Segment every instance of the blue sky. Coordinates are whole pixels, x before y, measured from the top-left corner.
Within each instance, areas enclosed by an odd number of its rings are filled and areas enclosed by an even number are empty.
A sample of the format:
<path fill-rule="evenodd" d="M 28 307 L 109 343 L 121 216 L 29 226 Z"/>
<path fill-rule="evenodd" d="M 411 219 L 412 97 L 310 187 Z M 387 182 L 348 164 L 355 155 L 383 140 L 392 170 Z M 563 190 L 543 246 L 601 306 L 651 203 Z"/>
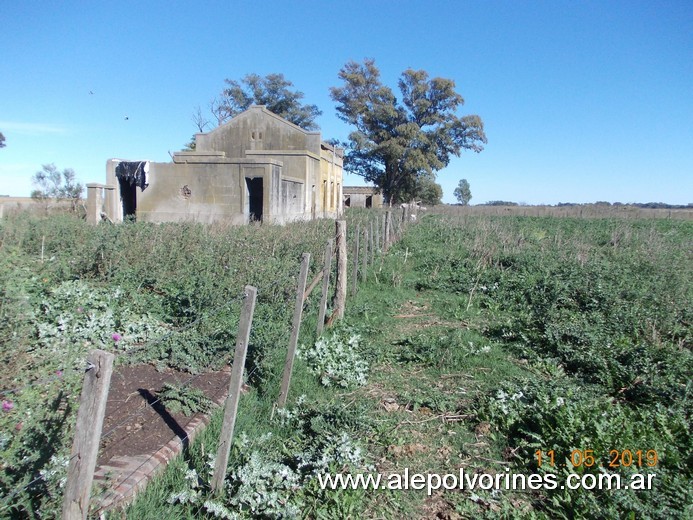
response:
<path fill-rule="evenodd" d="M 5 2 L 0 13 L 0 128 L 8 145 L 0 151 L 0 195 L 27 196 L 32 189 L 30 177 L 46 163 L 74 169 L 81 182 L 104 182 L 106 159 L 169 161 L 169 153 L 181 149 L 196 130 L 191 117 L 197 105 L 203 108 L 222 90 L 225 78 L 239 79 L 248 73 L 282 73 L 324 112 L 318 121 L 324 138 L 346 139 L 351 128 L 338 119 L 328 89 L 339 84 L 337 73 L 348 60 L 375 59 L 385 83 L 395 90 L 400 73 L 409 67 L 454 80 L 466 102 L 459 114 L 478 114 L 484 122 L 489 143 L 481 154 L 465 152 L 437 175 L 447 202 L 454 202 L 453 190 L 461 178 L 469 179 L 474 203 L 498 200 L 538 203 L 611 201 L 693 203 L 693 1 L 671 1 L 377 1 L 324 2 L 286 1 L 169 2 Z M 349 174 L 344 184 L 362 184 L 362 179 Z"/>

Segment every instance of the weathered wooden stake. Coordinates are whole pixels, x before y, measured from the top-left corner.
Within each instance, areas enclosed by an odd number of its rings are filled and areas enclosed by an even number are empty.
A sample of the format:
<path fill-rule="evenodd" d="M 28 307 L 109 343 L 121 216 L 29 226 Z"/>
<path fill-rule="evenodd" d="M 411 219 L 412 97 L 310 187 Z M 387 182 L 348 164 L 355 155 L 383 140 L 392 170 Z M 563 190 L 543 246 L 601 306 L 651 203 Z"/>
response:
<path fill-rule="evenodd" d="M 357 287 L 359 260 L 360 233 L 360 224 L 357 224 L 355 236 L 354 257 L 353 263 L 352 280 L 352 294 L 356 294 Z"/>
<path fill-rule="evenodd" d="M 326 246 L 325 253 L 325 262 L 323 272 L 323 281 L 322 294 L 319 309 L 319 313 L 317 327 L 317 335 L 319 336 L 323 331 L 328 297 L 332 258 L 333 245 L 334 243 L 332 239 L 329 239 Z"/>
<path fill-rule="evenodd" d="M 68 520 L 86 519 L 89 511 L 89 502 L 100 441 L 107 399 L 113 367 L 114 355 L 101 350 L 92 350 L 87 358 L 88 366 L 84 379 L 76 422 L 76 426 L 63 501 L 62 518 Z"/>
<path fill-rule="evenodd" d="M 379 254 L 382 250 L 381 240 L 380 225 L 380 218 L 379 215 L 376 219 L 375 229 L 376 235 L 376 243 Z"/>
<path fill-rule="evenodd" d="M 375 254 L 374 233 L 374 229 L 373 222 L 371 219 L 370 224 L 370 235 L 369 233 L 370 240 L 369 244 L 370 248 L 370 263 L 371 267 L 374 264 L 375 260 Z"/>
<path fill-rule="evenodd" d="M 303 309 L 304 297 L 310 261 L 310 253 L 303 253 L 298 283 L 294 315 L 293 320 L 290 341 L 286 359 L 280 392 L 277 403 L 279 408 L 284 408 L 288 395 L 299 334 Z"/>
<path fill-rule="evenodd" d="M 389 248 L 391 241 L 391 210 L 387 210 L 385 215 L 385 219 L 384 242 L 384 251 L 386 252 Z"/>
<path fill-rule="evenodd" d="M 366 281 L 367 277 L 367 271 L 369 255 L 369 248 L 368 250 L 369 242 L 369 234 L 367 228 L 364 232 L 364 245 L 362 257 L 362 270 L 361 275 L 362 281 Z"/>
<path fill-rule="evenodd" d="M 328 322 L 329 326 L 337 319 L 341 319 L 344 317 L 347 288 L 347 258 L 346 235 L 346 221 L 336 221 L 336 233 L 337 271 L 335 284 L 336 286 L 333 304 L 333 313 Z"/>
<path fill-rule="evenodd" d="M 228 395 L 226 400 L 224 416 L 212 482 L 212 490 L 217 493 L 222 487 L 225 479 L 230 449 L 232 442 L 241 390 L 249 337 L 251 329 L 257 294 L 257 289 L 252 286 L 246 286 L 244 292 L 245 301 L 239 323 Z"/>

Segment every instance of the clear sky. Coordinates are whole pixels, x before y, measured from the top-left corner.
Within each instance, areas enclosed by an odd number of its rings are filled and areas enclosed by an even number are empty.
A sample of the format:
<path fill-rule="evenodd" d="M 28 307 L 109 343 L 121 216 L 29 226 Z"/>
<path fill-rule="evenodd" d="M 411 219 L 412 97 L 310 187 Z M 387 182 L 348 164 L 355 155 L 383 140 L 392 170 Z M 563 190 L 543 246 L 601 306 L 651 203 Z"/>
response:
<path fill-rule="evenodd" d="M 6 147 L 0 150 L 0 195 L 27 196 L 32 189 L 30 177 L 46 163 L 75 170 L 81 182 L 104 182 L 107 158 L 168 162 L 170 153 L 181 149 L 196 130 L 191 117 L 197 105 L 203 107 L 224 88 L 224 78 L 239 79 L 248 73 L 282 73 L 324 112 L 318 121 L 324 138 L 346 139 L 351 129 L 337 118 L 329 87 L 339 85 L 338 71 L 349 60 L 375 59 L 384 83 L 396 91 L 399 74 L 409 67 L 454 80 L 466 102 L 459 114 L 478 114 L 484 122 L 489 143 L 482 153 L 465 152 L 437 175 L 447 202 L 454 202 L 453 190 L 462 177 L 469 180 L 474 204 L 499 199 L 532 204 L 599 201 L 693 203 L 693 0 L 670 1 L 495 1 L 377 0 L 340 2 L 318 1 L 151 1 L 81 2 L 5 1 L 0 11 L 0 131 L 6 136 Z M 363 184 L 362 179 L 348 174 L 345 185 Z"/>

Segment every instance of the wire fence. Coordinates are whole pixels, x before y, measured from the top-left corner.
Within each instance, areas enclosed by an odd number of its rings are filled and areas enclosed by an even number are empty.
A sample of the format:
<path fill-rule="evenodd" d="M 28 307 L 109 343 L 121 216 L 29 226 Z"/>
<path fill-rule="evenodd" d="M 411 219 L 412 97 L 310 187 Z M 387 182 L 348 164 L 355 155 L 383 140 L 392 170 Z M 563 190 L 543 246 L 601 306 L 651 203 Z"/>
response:
<path fill-rule="evenodd" d="M 115 354 L 122 359 L 132 359 L 135 355 L 151 349 L 156 346 L 199 325 L 204 321 L 212 319 L 242 300 L 245 296 L 241 295 L 205 314 L 195 320 L 134 348 Z M 29 388 L 48 385 L 56 381 L 64 380 L 67 375 L 87 371 L 92 367 L 87 366 L 83 371 L 76 369 L 59 369 L 54 375 L 13 388 L 0 391 L 0 398 L 19 393 Z M 0 514 L 5 513 L 13 507 L 11 500 L 19 494 L 28 490 L 46 478 L 39 470 L 39 474 L 26 484 L 15 489 L 2 499 L 0 506 Z M 106 440 L 142 412 L 138 410 L 129 414 L 110 427 L 107 431 L 101 433 L 101 441 Z M 276 289 L 286 290 L 285 281 L 277 280 L 261 289 L 265 294 L 273 294 Z M 134 475 L 155 457 L 156 453 L 153 453 L 127 475 L 124 480 L 128 479 Z M 179 388 L 184 390 L 206 373 L 202 372 L 188 378 Z M 147 400 L 146 409 L 156 412 L 155 408 L 164 398 L 160 395 L 152 401 Z M 394 235 L 401 233 L 403 223 L 394 218 L 391 224 Z M 378 228 L 385 225 L 385 221 L 378 216 L 375 220 L 369 219 L 365 222 Z M 379 241 L 375 243 L 376 248 L 380 254 L 386 249 L 384 242 L 385 236 L 379 237 Z M 332 235 L 333 245 L 333 254 L 337 253 L 338 247 L 337 241 L 341 233 L 337 232 Z M 256 365 L 246 376 L 246 380 L 250 379 L 258 368 Z M 187 432 L 181 439 L 182 444 L 191 435 Z M 116 415 L 123 407 L 115 409 L 111 414 Z M 72 461 L 78 454 L 69 457 L 68 462 Z M 45 497 L 45 494 L 37 494 L 38 498 Z M 366 231 L 368 227 L 364 225 L 362 229 Z M 136 435 L 137 431 L 133 431 L 130 435 Z M 335 262 L 331 270 L 336 269 Z"/>

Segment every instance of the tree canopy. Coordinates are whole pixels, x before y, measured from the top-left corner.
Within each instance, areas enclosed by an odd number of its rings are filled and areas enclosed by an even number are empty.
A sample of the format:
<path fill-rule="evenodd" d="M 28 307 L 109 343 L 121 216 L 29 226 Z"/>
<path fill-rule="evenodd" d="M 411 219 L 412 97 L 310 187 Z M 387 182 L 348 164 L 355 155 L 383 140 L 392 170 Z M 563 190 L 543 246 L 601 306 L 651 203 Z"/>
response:
<path fill-rule="evenodd" d="M 44 202 L 51 198 L 68 199 L 72 201 L 73 210 L 76 208 L 84 189 L 81 184 L 75 182 L 76 176 L 74 170 L 70 168 L 64 169 L 61 173 L 54 164 L 46 164 L 42 166 L 42 170 L 35 173 L 32 177 L 32 183 L 37 187 L 31 193 L 31 197 L 37 201 Z"/>
<path fill-rule="evenodd" d="M 471 200 L 472 196 L 469 183 L 466 179 L 461 179 L 458 184 L 457 188 L 455 189 L 454 194 L 460 204 L 464 205 L 468 205 L 469 201 Z"/>
<path fill-rule="evenodd" d="M 319 128 L 315 120 L 322 113 L 316 105 L 303 104 L 304 93 L 293 89 L 293 83 L 285 78 L 283 74 L 274 73 L 263 77 L 256 74 L 249 74 L 239 81 L 226 79 L 227 86 L 222 91 L 219 97 L 211 102 L 210 107 L 212 112 L 220 125 L 247 109 L 252 105 L 264 105 L 271 111 L 306 130 L 315 130 Z"/>
<path fill-rule="evenodd" d="M 430 79 L 427 71 L 408 69 L 403 72 L 399 81 L 399 88 L 402 98 L 400 103 L 391 89 L 382 84 L 379 71 L 373 59 L 366 59 L 363 64 L 350 61 L 339 71 L 339 77 L 344 83 L 342 87 L 331 87 L 331 97 L 337 104 L 337 116 L 357 129 L 350 134 L 345 159 L 345 169 L 361 176 L 373 183 L 382 191 L 386 202 L 398 202 L 416 191 L 417 180 L 423 176 L 435 177 L 435 172 L 447 166 L 452 155 L 459 156 L 463 149 L 480 152 L 487 141 L 480 116 L 475 115 L 459 116 L 455 114 L 464 101 L 462 96 L 456 92 L 454 80 L 439 78 Z"/>
<path fill-rule="evenodd" d="M 1 131 L 0 134 L 0 148 L 2 148 L 6 146 L 5 141 L 5 137 Z"/>
<path fill-rule="evenodd" d="M 443 192 L 441 185 L 435 182 L 433 178 L 427 175 L 425 175 L 418 179 L 416 192 L 412 198 L 419 200 L 424 204 L 429 205 L 435 205 L 440 204 L 442 200 Z"/>

